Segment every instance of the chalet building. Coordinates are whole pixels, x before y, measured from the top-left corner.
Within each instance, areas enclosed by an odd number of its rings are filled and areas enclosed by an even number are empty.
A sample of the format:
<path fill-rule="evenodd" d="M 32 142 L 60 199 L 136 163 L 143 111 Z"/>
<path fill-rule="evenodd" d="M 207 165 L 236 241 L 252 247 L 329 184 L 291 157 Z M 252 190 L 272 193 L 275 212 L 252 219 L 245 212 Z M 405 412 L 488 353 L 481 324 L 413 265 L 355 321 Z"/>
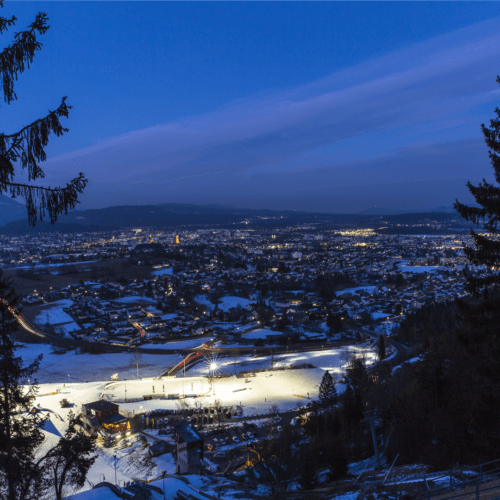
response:
<path fill-rule="evenodd" d="M 199 473 L 199 471 L 202 467 L 203 451 L 204 443 L 203 439 L 185 420 L 177 423 L 173 425 L 174 432 L 174 436 L 177 446 L 177 453 L 176 474 L 188 474 Z"/>
<path fill-rule="evenodd" d="M 131 428 L 129 421 L 126 418 L 119 414 L 119 406 L 111 402 L 103 400 L 99 400 L 91 403 L 83 404 L 82 407 L 82 422 L 87 430 L 95 430 L 99 427 L 102 426 L 110 432 L 114 433 L 124 431 Z"/>
<path fill-rule="evenodd" d="M 111 402 L 104 400 L 100 400 L 82 405 L 83 415 L 88 415 L 89 414 L 96 417 L 100 422 L 105 418 L 110 417 L 114 415 L 119 413 L 119 406 Z"/>

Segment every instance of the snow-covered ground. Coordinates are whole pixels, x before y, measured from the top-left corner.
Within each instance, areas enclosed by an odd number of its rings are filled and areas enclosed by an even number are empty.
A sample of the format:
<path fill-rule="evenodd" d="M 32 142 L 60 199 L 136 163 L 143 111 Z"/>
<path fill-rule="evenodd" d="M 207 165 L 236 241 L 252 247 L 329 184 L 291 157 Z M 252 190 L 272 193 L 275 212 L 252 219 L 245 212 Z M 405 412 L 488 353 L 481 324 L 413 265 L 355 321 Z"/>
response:
<path fill-rule="evenodd" d="M 376 311 L 377 312 L 372 312 L 371 315 L 374 320 L 385 319 L 383 318 L 388 318 L 393 315 L 389 314 L 391 313 L 387 313 Z"/>
<path fill-rule="evenodd" d="M 130 303 L 145 304 L 156 304 L 158 301 L 154 299 L 148 297 L 142 296 L 127 296 L 116 299 L 112 299 L 112 302 L 114 302 L 126 304 Z"/>
<path fill-rule="evenodd" d="M 173 268 L 171 267 L 166 267 L 164 268 L 159 269 L 152 271 L 152 273 L 151 274 L 155 276 L 168 275 L 172 275 L 173 273 Z"/>
<path fill-rule="evenodd" d="M 336 295 L 349 294 L 353 294 L 359 291 L 363 291 L 369 293 L 373 293 L 373 291 L 377 288 L 379 287 L 376 286 L 364 285 L 362 286 L 361 286 L 345 289 L 337 292 Z"/>
<path fill-rule="evenodd" d="M 40 325 L 50 324 L 73 323 L 73 318 L 66 313 L 63 309 L 69 307 L 73 305 L 73 301 L 67 299 L 63 299 L 58 301 L 50 303 L 50 304 L 44 307 L 42 312 L 41 312 L 35 317 L 34 322 Z"/>
<path fill-rule="evenodd" d="M 403 273 L 409 273 L 416 274 L 434 272 L 438 271 L 440 268 L 437 266 L 406 266 L 402 265 L 404 266 L 399 266 L 399 270 Z"/>
<path fill-rule="evenodd" d="M 31 265 L 25 266 L 21 266 L 9 268 L 10 269 L 37 269 L 49 267 L 56 267 L 72 265 L 88 264 L 90 263 L 99 262 L 99 260 L 90 260 L 88 261 L 83 261 L 69 262 L 69 261 L 61 263 L 43 264 Z"/>
<path fill-rule="evenodd" d="M 386 335 L 390 335 L 394 332 L 392 331 L 397 327 L 399 323 L 397 321 L 391 320 L 387 320 L 389 321 L 384 321 L 375 325 L 374 326 L 374 332 L 378 334 L 382 333 Z"/>
<path fill-rule="evenodd" d="M 181 360 L 181 356 L 167 356 L 144 354 L 139 355 L 139 375 L 146 378 L 136 379 L 136 366 L 134 355 L 129 353 L 77 354 L 73 351 L 58 355 L 51 352 L 51 346 L 40 344 L 28 345 L 19 351 L 25 363 L 29 363 L 40 353 L 45 354 L 37 378 L 41 383 L 35 404 L 40 406 L 50 418 L 44 426 L 45 441 L 42 452 L 55 444 L 66 431 L 70 408 L 60 408 L 59 402 L 63 398 L 74 404 L 73 411 L 80 412 L 81 404 L 98 400 L 102 397 L 118 402 L 121 411 L 139 412 L 160 409 L 177 409 L 183 400 L 191 406 L 212 404 L 216 401 L 223 405 L 242 405 L 243 416 L 250 417 L 271 413 L 275 404 L 282 411 L 292 410 L 317 397 L 319 385 L 325 370 L 339 375 L 343 374 L 347 353 L 365 354 L 369 363 L 374 361 L 375 357 L 367 344 L 312 352 L 283 354 L 256 358 L 249 355 L 242 355 L 237 358 L 221 358 L 216 361 L 220 372 L 234 373 L 233 362 L 237 359 L 237 371 L 259 368 L 269 369 L 272 361 L 275 369 L 305 363 L 311 364 L 315 368 L 286 370 L 264 371 L 246 379 L 233 376 L 209 380 L 206 360 L 187 372 L 185 376 L 159 378 L 166 369 Z M 117 454 L 116 475 L 119 484 L 136 478 L 147 479 L 159 477 L 162 471 L 174 472 L 174 462 L 170 453 L 150 460 L 147 456 L 147 438 L 139 435 L 132 435 L 118 448 L 99 448 L 97 460 L 89 472 L 88 481 L 83 489 L 88 490 L 92 485 L 105 480 L 114 483 L 115 463 L 113 455 Z M 143 400 L 143 395 L 158 394 L 198 395 L 184 400 L 163 399 Z M 112 373 L 118 373 L 121 380 L 110 382 L 109 378 Z M 340 383 L 336 388 L 340 394 L 344 387 Z M 171 491 L 177 491 L 178 485 L 172 485 Z"/>
<path fill-rule="evenodd" d="M 141 349 L 147 350 L 148 349 L 168 349 L 170 350 L 196 348 L 206 343 L 213 338 L 204 337 L 200 339 L 191 339 L 175 341 L 170 341 L 162 343 L 146 344 L 141 346 Z"/>
<path fill-rule="evenodd" d="M 267 335 L 275 335 L 281 333 L 272 330 L 270 329 L 263 328 L 255 330 L 254 330 L 250 332 L 242 334 L 242 338 L 247 339 L 263 339 L 265 340 Z"/>
<path fill-rule="evenodd" d="M 44 355 L 39 369 L 35 376 L 39 383 L 77 381 L 82 382 L 100 380 L 109 380 L 112 374 L 118 373 L 120 379 L 137 378 L 137 366 L 135 355 L 130 353 L 76 354 L 75 349 L 62 354 L 54 354 L 51 346 L 44 344 L 26 344 L 26 346 L 18 351 L 25 364 L 31 363 L 40 354 Z M 144 353 L 139 356 L 139 376 L 158 376 L 182 360 L 182 355 L 161 355 Z"/>
<path fill-rule="evenodd" d="M 235 308 L 239 306 L 246 308 L 249 304 L 255 302 L 245 298 L 234 296 L 226 296 L 221 298 L 218 306 L 222 311 L 227 311 L 231 308 Z M 211 308 L 214 308 L 214 305 L 209 299 L 206 295 L 197 295 L 194 299 L 198 304 L 205 305 Z"/>

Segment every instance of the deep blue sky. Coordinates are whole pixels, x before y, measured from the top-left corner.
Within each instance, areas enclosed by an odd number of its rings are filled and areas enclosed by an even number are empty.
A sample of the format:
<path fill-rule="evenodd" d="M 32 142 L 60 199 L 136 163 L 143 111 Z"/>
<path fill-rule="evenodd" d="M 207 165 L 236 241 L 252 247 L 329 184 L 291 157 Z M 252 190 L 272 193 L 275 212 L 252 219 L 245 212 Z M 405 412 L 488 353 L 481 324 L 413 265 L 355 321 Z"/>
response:
<path fill-rule="evenodd" d="M 339 212 L 359 211 L 374 205 L 396 208 L 425 208 L 452 204 L 456 197 L 469 202 L 465 181 L 492 177 L 479 125 L 491 118 L 500 100 L 500 90 L 494 79 L 500 72 L 500 4 L 495 2 L 377 2 L 263 3 L 197 2 L 6 2 L 2 17 L 18 16 L 17 30 L 29 24 L 40 10 L 48 14 L 51 26 L 30 70 L 21 76 L 15 88 L 19 101 L 2 106 L 2 131 L 10 132 L 56 107 L 64 94 L 73 108 L 67 124 L 71 131 L 62 138 L 53 138 L 48 149 L 47 184 L 64 183 L 82 170 L 90 181 L 79 208 L 169 202 L 226 204 L 240 207 L 277 208 Z M 2 36 L 4 46 L 11 42 L 13 30 Z"/>

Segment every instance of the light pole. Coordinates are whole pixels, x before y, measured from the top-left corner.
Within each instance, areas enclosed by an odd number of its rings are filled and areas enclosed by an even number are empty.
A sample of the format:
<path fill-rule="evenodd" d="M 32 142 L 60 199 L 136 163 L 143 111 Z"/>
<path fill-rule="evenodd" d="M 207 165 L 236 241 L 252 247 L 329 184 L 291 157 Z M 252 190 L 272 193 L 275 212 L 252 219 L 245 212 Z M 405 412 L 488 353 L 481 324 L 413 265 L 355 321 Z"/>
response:
<path fill-rule="evenodd" d="M 115 476 L 115 485 L 117 485 L 117 480 L 116 465 L 116 461 L 117 457 L 115 453 L 114 455 L 114 460 Z"/>
<path fill-rule="evenodd" d="M 214 404 L 215 402 L 215 389 L 214 376 L 213 378 L 214 373 L 217 368 L 217 363 L 215 362 L 211 362 L 209 366 L 209 377 L 210 375 L 210 370 L 212 373 L 212 379 L 211 377 L 213 391 L 214 399 Z"/>

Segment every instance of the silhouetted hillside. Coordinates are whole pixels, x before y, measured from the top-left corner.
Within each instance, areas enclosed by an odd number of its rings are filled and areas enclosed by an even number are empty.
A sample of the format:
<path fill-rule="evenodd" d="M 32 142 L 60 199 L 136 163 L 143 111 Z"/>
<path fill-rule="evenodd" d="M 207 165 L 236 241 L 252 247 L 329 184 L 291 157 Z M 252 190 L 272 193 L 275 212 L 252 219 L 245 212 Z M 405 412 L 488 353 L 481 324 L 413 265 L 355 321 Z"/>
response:
<path fill-rule="evenodd" d="M 24 204 L 22 204 L 15 200 L 6 196 L 0 195 L 0 226 L 16 220 L 27 219 L 27 210 Z"/>
<path fill-rule="evenodd" d="M 152 227 L 161 228 L 187 228 L 194 229 L 208 227 L 233 229 L 264 228 L 276 228 L 301 224 L 313 224 L 316 230 L 346 226 L 355 227 L 359 225 L 380 229 L 381 224 L 387 228 L 380 231 L 403 233 L 406 229 L 401 229 L 398 225 L 435 224 L 449 225 L 456 222 L 461 225 L 457 214 L 441 213 L 373 215 L 363 214 L 338 214 L 310 213 L 298 211 L 285 211 L 240 209 L 218 205 L 205 205 L 175 204 L 131 206 L 119 206 L 79 211 L 73 211 L 59 219 L 56 225 L 64 227 L 51 228 L 47 222 L 39 226 L 38 232 L 84 232 L 116 228 Z M 30 231 L 27 225 L 24 206 L 7 199 L 10 203 L 5 205 L 10 211 L 6 220 L 11 223 L 2 229 L 4 233 L 25 232 Z M 17 220 L 15 224 L 8 218 L 20 213 L 20 209 L 24 220 Z"/>

